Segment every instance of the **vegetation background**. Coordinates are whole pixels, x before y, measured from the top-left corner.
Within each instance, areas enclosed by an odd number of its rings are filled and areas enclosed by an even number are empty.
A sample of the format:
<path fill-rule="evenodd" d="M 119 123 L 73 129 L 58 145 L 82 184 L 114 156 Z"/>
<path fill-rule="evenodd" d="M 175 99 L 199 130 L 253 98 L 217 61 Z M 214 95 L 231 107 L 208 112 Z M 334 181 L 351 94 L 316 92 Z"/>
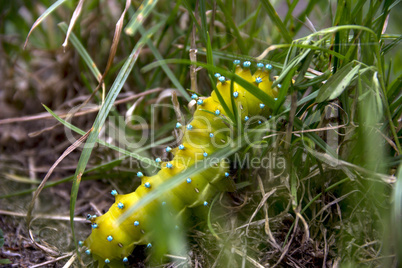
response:
<path fill-rule="evenodd" d="M 0 205 L 0 265 L 7 267 L 64 267 L 92 264 L 89 257 L 78 258 L 74 241 L 86 237 L 90 231 L 84 215 L 105 212 L 113 201 L 109 190 L 132 191 L 140 184 L 135 177 L 139 162 L 161 156 L 163 145 L 175 142 L 174 127 L 178 115 L 171 111 L 162 111 L 153 116 L 149 105 L 157 103 L 172 104 L 171 93 L 176 92 L 183 117 L 189 119 L 191 114 L 186 105 L 192 90 L 208 97 L 216 81 L 210 76 L 217 71 L 231 71 L 234 58 L 273 65 L 273 75 L 282 86 L 277 102 L 261 98 L 273 111 L 273 117 L 265 124 L 271 126 L 270 133 L 253 141 L 266 145 L 265 150 L 249 150 L 253 156 L 286 159 L 286 170 L 280 170 L 276 167 L 232 170 L 238 191 L 221 194 L 210 209 L 212 214 L 200 224 L 192 223 L 189 233 L 179 238 L 187 242 L 169 244 L 167 252 L 150 252 L 139 246 L 129 260 L 134 267 L 148 265 L 211 267 L 361 267 L 399 267 L 402 263 L 402 171 L 397 169 L 401 162 L 402 65 L 400 1 L 341 0 L 337 1 L 244 1 L 238 0 L 196 1 L 50 0 L 0 1 Z M 154 116 L 158 122 L 148 127 L 155 135 L 157 144 L 147 144 L 139 148 L 134 147 L 144 131 L 131 119 L 133 115 L 139 115 L 149 123 Z M 72 148 L 71 136 L 97 142 L 95 146 Z M 70 117 L 71 109 L 88 102 L 91 106 L 86 105 Z M 198 61 L 199 65 L 191 65 L 189 60 Z M 170 241 L 183 241 L 174 236 Z"/>

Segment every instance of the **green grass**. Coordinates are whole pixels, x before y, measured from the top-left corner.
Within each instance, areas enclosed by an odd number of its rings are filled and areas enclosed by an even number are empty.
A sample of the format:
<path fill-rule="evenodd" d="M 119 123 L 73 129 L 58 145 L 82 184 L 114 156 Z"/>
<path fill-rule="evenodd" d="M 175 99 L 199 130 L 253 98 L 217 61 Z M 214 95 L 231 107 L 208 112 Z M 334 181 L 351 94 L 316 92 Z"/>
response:
<path fill-rule="evenodd" d="M 169 242 L 164 253 L 179 254 L 176 258 L 164 258 L 162 262 L 189 263 L 192 267 L 197 262 L 204 267 L 268 267 L 276 264 L 280 267 L 312 267 L 339 264 L 343 267 L 369 266 L 380 267 L 398 267 L 402 261 L 400 251 L 402 247 L 401 170 L 402 63 L 400 13 L 402 9 L 400 1 L 299 1 L 287 2 L 262 0 L 258 1 L 154 1 L 134 2 L 128 9 L 120 26 L 121 34 L 113 43 L 115 27 L 125 7 L 125 1 L 86 0 L 69 37 L 69 44 L 64 53 L 61 47 L 77 2 L 37 0 L 2 3 L 3 26 L 0 30 L 4 70 L 15 70 L 30 74 L 26 81 L 30 92 L 38 106 L 44 101 L 46 110 L 66 127 L 82 135 L 89 131 L 84 148 L 74 155 L 75 174 L 41 185 L 46 189 L 71 181 L 70 212 L 72 241 L 83 238 L 86 227 L 73 222 L 76 215 L 85 215 L 81 208 L 96 195 L 84 196 L 80 180 L 88 180 L 103 191 L 116 187 L 134 190 L 139 182 L 132 180 L 138 168 L 131 166 L 131 161 L 147 163 L 162 154 L 163 144 L 174 143 L 172 135 L 177 116 L 173 110 L 151 111 L 150 103 L 170 104 L 166 89 L 174 88 L 179 96 L 179 107 L 187 121 L 192 117 L 187 104 L 192 91 L 191 66 L 202 69 L 196 72 L 198 95 L 209 96 L 215 85 L 214 73 L 218 72 L 241 85 L 253 94 L 255 87 L 233 74 L 232 61 L 236 59 L 272 64 L 276 84 L 282 85 L 277 101 L 263 93 L 254 95 L 274 111 L 260 127 L 240 133 L 234 147 L 216 151 L 218 158 L 230 157 L 233 165 L 248 152 L 249 156 L 285 163 L 283 167 L 272 165 L 268 167 L 238 168 L 232 172 L 238 189 L 233 194 L 224 193 L 215 199 L 206 215 L 199 216 L 200 223 L 192 222 L 185 248 Z M 113 126 L 132 141 L 141 140 L 142 131 L 120 124 L 117 116 L 128 116 L 128 111 L 147 120 L 150 131 L 157 139 L 136 148 L 128 143 L 119 143 L 113 131 Z M 76 96 L 94 96 L 90 103 L 102 105 L 94 118 L 79 122 L 79 116 L 65 121 L 53 111 L 68 111 L 67 103 Z M 39 86 L 52 79 L 35 69 L 36 62 L 48 58 L 57 66 L 68 66 L 59 73 L 51 72 L 57 82 L 65 85 L 63 97 L 42 101 L 41 94 L 53 94 L 51 88 L 41 92 Z M 13 210 L 15 204 L 26 207 L 26 195 L 36 189 L 20 181 L 10 192 L 2 191 L 0 196 L 6 210 Z M 184 178 L 201 171 L 200 167 L 192 168 L 162 185 L 131 209 L 136 209 L 174 187 Z M 19 77 L 10 71 L 3 76 L 11 87 L 4 87 L 4 95 L 11 94 Z M 115 105 L 118 96 L 130 96 L 143 93 L 143 100 Z M 19 117 L 43 112 L 42 108 L 27 111 L 11 101 L 21 112 Z M 34 200 L 38 205 L 29 213 L 42 210 L 40 199 L 53 193 L 47 190 Z M 246 137 L 254 144 L 263 145 L 258 149 L 244 146 Z M 190 61 L 190 48 L 197 47 L 196 62 Z M 227 122 L 241 128 L 233 112 Z M 63 253 L 74 252 L 75 246 L 58 248 Z M 46 144 L 33 150 L 52 150 L 52 144 Z M 1 150 L 10 155 L 11 149 L 2 144 Z M 36 28 L 30 28 L 37 17 L 41 18 Z M 30 36 L 25 50 L 21 49 L 30 31 Z M 60 62 L 62 55 L 69 55 L 70 59 Z M 29 176 L 27 167 L 22 175 Z M 153 259 L 151 265 L 162 261 Z M 21 14 L 30 14 L 31 20 Z"/>

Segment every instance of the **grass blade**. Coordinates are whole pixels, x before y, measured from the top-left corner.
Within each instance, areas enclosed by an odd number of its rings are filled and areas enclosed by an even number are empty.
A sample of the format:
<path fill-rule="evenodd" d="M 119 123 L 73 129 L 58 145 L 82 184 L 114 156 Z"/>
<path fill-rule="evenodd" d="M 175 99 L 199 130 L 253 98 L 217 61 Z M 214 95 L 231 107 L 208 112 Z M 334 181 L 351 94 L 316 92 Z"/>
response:
<path fill-rule="evenodd" d="M 292 43 L 293 40 L 288 31 L 286 27 L 282 21 L 279 17 L 277 13 L 274 8 L 268 0 L 262 0 L 262 3 L 267 12 L 269 16 L 273 22 L 278 28 L 282 35 L 282 36 L 287 43 Z"/>
<path fill-rule="evenodd" d="M 124 30 L 127 35 L 132 36 L 135 34 L 139 27 L 148 16 L 155 6 L 157 4 L 158 0 L 145 0 L 141 5 L 139 8 L 132 17 L 128 24 Z"/>
<path fill-rule="evenodd" d="M 395 39 L 390 43 L 381 48 L 381 54 L 385 54 L 400 43 L 402 40 L 402 35 L 399 35 L 399 37 Z"/>
<path fill-rule="evenodd" d="M 32 26 L 28 34 L 24 44 L 24 49 L 26 48 L 29 38 L 33 30 L 48 16 L 56 9 L 65 2 L 68 0 L 59 0 L 54 3 L 44 12 L 42 14 L 35 22 Z"/>
<path fill-rule="evenodd" d="M 152 159 L 145 157 L 139 156 L 138 151 L 136 152 L 132 152 L 119 147 L 108 143 L 100 139 L 98 139 L 95 141 L 102 145 L 117 151 L 121 153 L 126 156 L 129 156 L 139 161 L 144 163 L 149 164 L 156 168 L 160 168 L 160 165 L 157 165 Z M 46 110 L 57 120 L 65 126 L 72 130 L 81 135 L 84 135 L 85 133 L 84 131 L 78 128 L 66 121 L 62 119 L 57 115 L 49 108 L 47 106 L 43 105 Z"/>
<path fill-rule="evenodd" d="M 206 5 L 205 0 L 200 0 L 199 10 L 199 14 L 201 19 L 201 34 L 204 41 L 205 42 L 207 42 L 208 30 L 206 14 Z M 205 47 L 209 46 L 207 45 L 209 44 L 205 44 Z"/>
<path fill-rule="evenodd" d="M 164 71 L 171 81 L 176 87 L 182 95 L 187 101 L 188 101 L 192 100 L 187 92 L 180 83 L 174 74 L 169 68 L 166 64 L 162 64 L 161 66 Z M 157 60 L 163 62 L 163 58 L 162 56 L 149 38 L 146 41 L 148 46 Z M 143 36 L 146 36 L 146 33 L 143 27 L 140 24 L 139 29 L 140 31 Z M 160 25 L 162 25 L 161 22 Z"/>
<path fill-rule="evenodd" d="M 398 167 L 397 180 L 394 191 L 394 203 L 393 216 L 394 226 L 393 226 L 396 233 L 394 237 L 395 239 L 395 244 L 394 246 L 399 249 L 401 249 L 402 247 L 402 229 L 399 227 L 402 226 L 402 164 Z M 397 251 L 398 258 L 401 262 L 402 258 L 402 250 Z"/>
<path fill-rule="evenodd" d="M 78 18 L 81 13 L 84 0 L 80 0 L 73 14 L 69 24 L 65 39 L 64 44 L 63 42 L 62 46 L 65 50 L 66 46 L 67 48 L 69 37 L 76 22 Z"/>
<path fill-rule="evenodd" d="M 244 41 L 238 29 L 238 28 L 233 20 L 233 18 L 229 8 L 228 8 L 223 4 L 221 0 L 218 0 L 218 3 L 225 17 L 226 21 L 228 25 L 227 26 L 233 30 L 233 33 L 236 38 L 237 43 L 240 49 L 243 54 L 248 54 L 248 51 L 244 43 Z"/>
<path fill-rule="evenodd" d="M 98 82 L 102 81 L 101 80 L 101 76 L 102 76 L 94 61 L 93 61 L 91 57 L 77 37 L 74 33 L 69 34 L 69 38 L 71 42 L 75 48 L 86 64 L 89 69 L 92 73 Z M 68 29 L 67 23 L 63 22 L 58 25 L 62 30 L 65 34 L 67 31 L 67 27 Z"/>
<path fill-rule="evenodd" d="M 327 81 L 321 88 L 316 99 L 317 102 L 322 102 L 327 100 L 331 100 L 336 98 L 342 93 L 355 77 L 360 67 L 360 64 L 352 68 L 354 63 L 352 62 L 345 66 L 328 79 Z"/>

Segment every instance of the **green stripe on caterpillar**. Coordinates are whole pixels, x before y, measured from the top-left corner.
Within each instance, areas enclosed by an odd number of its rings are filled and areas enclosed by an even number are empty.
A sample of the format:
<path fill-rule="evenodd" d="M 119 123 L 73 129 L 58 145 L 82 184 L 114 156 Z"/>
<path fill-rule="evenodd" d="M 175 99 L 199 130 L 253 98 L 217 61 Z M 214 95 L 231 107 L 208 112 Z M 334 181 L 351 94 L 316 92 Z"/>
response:
<path fill-rule="evenodd" d="M 143 172 L 138 172 L 137 176 L 141 178 L 141 184 L 134 192 L 124 195 L 119 195 L 114 189 L 111 193 L 115 198 L 115 202 L 105 214 L 98 217 L 89 215 L 88 220 L 91 220 L 92 234 L 84 241 L 79 242 L 79 246 L 86 246 L 86 253 L 99 261 L 99 265 L 119 266 L 128 261 L 128 257 L 136 245 L 152 245 L 152 215 L 168 203 L 170 209 L 177 211 L 178 217 L 186 217 L 189 212 L 188 208 L 207 206 L 209 201 L 220 191 L 234 190 L 233 183 L 230 179 L 228 164 L 222 160 L 219 164 L 213 165 L 207 169 L 187 179 L 155 200 L 142 207 L 133 213 L 120 224 L 116 221 L 120 215 L 136 204 L 141 198 L 167 180 L 184 171 L 189 167 L 205 159 L 219 149 L 229 143 L 229 135 L 219 130 L 227 127 L 227 115 L 224 108 L 220 102 L 216 90 L 218 91 L 232 114 L 238 113 L 243 123 L 258 115 L 268 117 L 270 111 L 261 101 L 241 86 L 228 80 L 219 74 L 214 74 L 218 81 L 215 91 L 208 98 L 199 98 L 195 93 L 191 97 L 198 104 L 192 120 L 184 127 L 178 122 L 175 127 L 183 130 L 183 137 L 180 145 L 173 149 L 167 146 L 166 151 L 171 153 L 175 156 L 171 161 L 163 162 L 159 157 L 155 161 L 161 164 L 161 170 L 155 175 L 151 177 L 144 176 Z M 278 88 L 272 88 L 272 82 L 269 77 L 269 72 L 272 68 L 271 64 L 264 65 L 258 62 L 256 71 L 252 74 L 250 70 L 251 62 L 246 60 L 240 67 L 240 61 L 235 59 L 235 73 L 242 78 L 250 83 L 254 83 L 259 89 L 274 98 L 278 96 Z M 240 109 L 233 109 L 233 103 Z"/>

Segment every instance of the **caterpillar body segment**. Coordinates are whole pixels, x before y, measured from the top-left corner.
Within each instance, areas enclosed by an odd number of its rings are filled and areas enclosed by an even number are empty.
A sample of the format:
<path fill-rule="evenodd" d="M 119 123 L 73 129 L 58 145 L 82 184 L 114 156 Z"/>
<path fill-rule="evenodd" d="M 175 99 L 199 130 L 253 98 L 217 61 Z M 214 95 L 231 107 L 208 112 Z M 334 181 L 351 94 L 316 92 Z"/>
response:
<path fill-rule="evenodd" d="M 91 221 L 92 233 L 84 242 L 80 241 L 80 245 L 86 247 L 86 253 L 93 256 L 98 262 L 100 267 L 107 265 L 113 267 L 123 266 L 136 245 L 153 245 L 150 243 L 158 243 L 152 235 L 152 222 L 156 213 L 165 207 L 171 210 L 174 214 L 183 219 L 189 216 L 189 209 L 208 205 L 210 201 L 218 192 L 235 190 L 234 184 L 229 175 L 229 164 L 222 160 L 211 165 L 206 169 L 188 178 L 175 187 L 136 211 L 119 224 L 118 219 L 125 211 L 136 204 L 145 195 L 158 188 L 160 184 L 181 173 L 191 166 L 203 163 L 216 151 L 230 144 L 232 138 L 233 128 L 223 107 L 214 90 L 209 98 L 200 98 L 194 93 L 191 98 L 197 102 L 197 108 L 193 115 L 193 120 L 186 125 L 176 124 L 176 128 L 180 128 L 183 132 L 182 140 L 179 146 L 173 149 L 169 147 L 165 151 L 172 153 L 174 157 L 171 161 L 164 162 L 159 158 L 155 159 L 161 166 L 161 170 L 153 176 L 147 177 L 138 171 L 137 176 L 141 178 L 141 185 L 132 193 L 120 195 L 114 189 L 111 194 L 115 196 L 115 202 L 105 214 L 98 217 L 89 215 L 88 219 Z M 233 114 L 232 98 L 240 117 L 244 123 L 256 115 L 268 117 L 269 109 L 256 97 L 235 82 L 231 93 L 231 81 L 216 73 L 217 83 L 216 88 Z M 276 98 L 278 94 L 278 88 L 272 89 L 272 82 L 269 77 L 269 70 L 273 67 L 268 64 L 264 68 L 262 64 L 257 64 L 258 70 L 252 74 L 249 68 L 251 63 L 246 61 L 240 67 L 240 61 L 236 60 L 235 73 L 244 79 L 272 97 Z"/>

